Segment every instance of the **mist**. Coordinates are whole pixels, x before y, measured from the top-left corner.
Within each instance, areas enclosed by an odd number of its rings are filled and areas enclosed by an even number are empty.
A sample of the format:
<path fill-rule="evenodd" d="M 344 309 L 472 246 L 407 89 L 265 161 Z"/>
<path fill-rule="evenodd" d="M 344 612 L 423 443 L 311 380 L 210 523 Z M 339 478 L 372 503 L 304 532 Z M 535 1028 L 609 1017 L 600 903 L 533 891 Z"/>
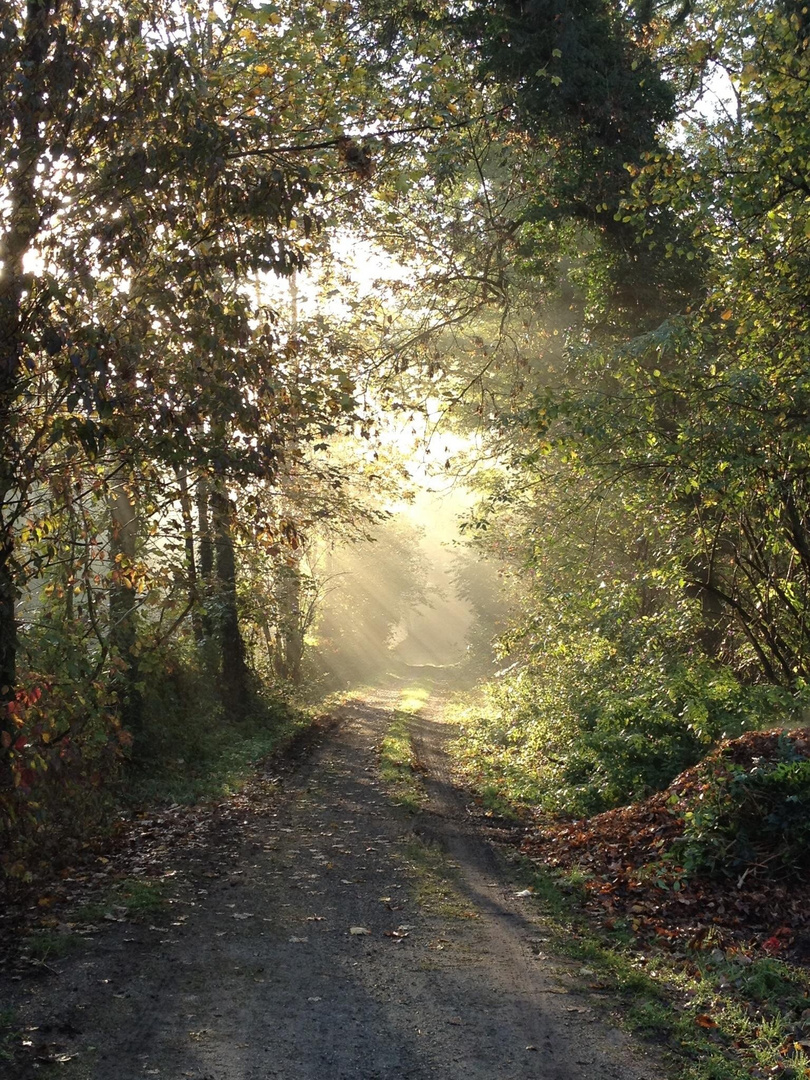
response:
<path fill-rule="evenodd" d="M 307 681 L 326 689 L 366 684 L 417 672 L 429 674 L 447 683 L 462 682 L 492 667 L 491 640 L 499 630 L 498 604 L 492 601 L 500 592 L 496 570 L 466 544 L 459 526 L 474 497 L 458 485 L 426 481 L 408 501 L 396 504 L 389 519 L 374 530 L 370 539 L 331 547 L 321 556 L 322 598 L 319 613 L 308 640 Z"/>

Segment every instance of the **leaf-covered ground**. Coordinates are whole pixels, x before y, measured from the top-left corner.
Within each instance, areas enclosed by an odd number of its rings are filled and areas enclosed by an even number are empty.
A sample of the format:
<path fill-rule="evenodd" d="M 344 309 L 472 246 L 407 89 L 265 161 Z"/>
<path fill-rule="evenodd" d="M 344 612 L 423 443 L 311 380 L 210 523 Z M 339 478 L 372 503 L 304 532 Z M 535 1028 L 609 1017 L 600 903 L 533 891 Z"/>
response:
<path fill-rule="evenodd" d="M 683 773 L 665 790 L 637 804 L 612 810 L 581 821 L 537 824 L 529 828 L 522 842 L 522 852 L 555 868 L 582 870 L 588 910 L 610 927 L 619 917 L 626 917 L 637 935 L 656 938 L 661 944 L 675 950 L 709 939 L 714 947 L 733 948 L 748 954 L 762 953 L 801 963 L 810 963 L 810 874 L 780 874 L 771 868 L 766 854 L 761 862 L 727 868 L 726 872 L 686 872 L 683 863 L 687 822 L 711 797 L 713 784 L 732 766 L 748 773 L 782 757 L 787 739 L 798 757 L 810 758 L 810 730 L 753 732 L 721 744 L 705 761 Z"/>

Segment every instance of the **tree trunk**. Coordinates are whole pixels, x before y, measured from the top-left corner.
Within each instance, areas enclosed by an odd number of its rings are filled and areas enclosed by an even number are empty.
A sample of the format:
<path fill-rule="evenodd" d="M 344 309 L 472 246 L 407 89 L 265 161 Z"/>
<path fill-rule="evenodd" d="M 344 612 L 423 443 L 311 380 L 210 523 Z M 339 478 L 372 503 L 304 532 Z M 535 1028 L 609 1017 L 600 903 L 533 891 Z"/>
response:
<path fill-rule="evenodd" d="M 222 693 L 225 706 L 229 712 L 244 716 L 249 702 L 249 675 L 244 644 L 239 624 L 236 585 L 236 563 L 233 539 L 233 508 L 227 495 L 219 486 L 210 493 L 210 505 L 213 527 L 217 585 L 217 635 L 220 652 Z"/>
<path fill-rule="evenodd" d="M 193 510 L 186 468 L 176 469 L 179 487 L 181 511 L 182 516 L 189 604 L 191 605 L 192 624 L 195 640 L 198 646 L 202 645 L 205 637 L 201 614 L 194 540 Z"/>
<path fill-rule="evenodd" d="M 212 637 L 213 625 L 210 609 L 214 567 L 214 553 L 212 533 L 209 480 L 204 474 L 199 476 L 196 487 L 199 545 L 199 553 L 198 570 L 200 593 L 204 611 L 202 618 L 203 634 L 206 639 Z"/>
<path fill-rule="evenodd" d="M 0 234 L 0 731 L 8 737 L 15 729 L 5 706 L 15 695 L 17 644 L 16 604 L 18 591 L 14 567 L 14 525 L 16 514 L 15 496 L 19 495 L 22 475 L 14 431 L 14 419 L 22 363 L 24 323 L 22 307 L 27 282 L 22 262 L 40 228 L 36 179 L 37 167 L 44 150 L 44 137 L 41 127 L 46 71 L 45 61 L 49 45 L 51 12 L 59 6 L 58 0 L 29 0 L 26 9 L 18 67 L 20 75 L 18 91 L 6 106 L 12 113 L 3 125 L 6 136 L 15 139 L 17 167 L 7 179 L 3 197 L 6 207 L 6 227 Z M 0 749 L 0 786 L 9 780 L 4 753 Z"/>
<path fill-rule="evenodd" d="M 303 656 L 303 621 L 301 609 L 301 579 L 299 566 L 297 560 L 283 565 L 279 570 L 276 592 L 279 611 L 275 669 L 278 676 L 297 685 L 301 679 L 301 667 Z"/>
<path fill-rule="evenodd" d="M 128 476 L 122 476 L 111 484 L 108 499 L 110 515 L 110 545 L 111 577 L 109 597 L 110 635 L 110 646 L 122 663 L 123 669 L 118 681 L 122 723 L 129 732 L 138 733 L 142 726 L 142 698 L 139 686 L 139 663 L 136 648 L 136 595 L 133 575 L 135 570 L 137 535 L 137 509 Z"/>

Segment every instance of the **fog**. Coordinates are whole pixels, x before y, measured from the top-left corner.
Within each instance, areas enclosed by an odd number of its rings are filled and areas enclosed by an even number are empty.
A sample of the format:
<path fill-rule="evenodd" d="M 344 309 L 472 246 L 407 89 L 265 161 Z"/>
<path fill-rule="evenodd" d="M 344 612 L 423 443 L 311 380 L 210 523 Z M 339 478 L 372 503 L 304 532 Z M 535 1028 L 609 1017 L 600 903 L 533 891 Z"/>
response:
<path fill-rule="evenodd" d="M 464 542 L 459 523 L 472 504 L 472 496 L 459 486 L 420 474 L 421 483 L 411 499 L 392 506 L 390 519 L 375 530 L 371 540 L 333 547 L 322 555 L 323 599 L 311 636 L 308 662 L 310 679 L 328 688 L 372 682 L 420 669 L 450 680 L 468 678 L 473 669 L 486 669 L 491 662 L 489 642 L 498 629 L 491 598 L 499 592 L 496 570 L 476 558 Z"/>

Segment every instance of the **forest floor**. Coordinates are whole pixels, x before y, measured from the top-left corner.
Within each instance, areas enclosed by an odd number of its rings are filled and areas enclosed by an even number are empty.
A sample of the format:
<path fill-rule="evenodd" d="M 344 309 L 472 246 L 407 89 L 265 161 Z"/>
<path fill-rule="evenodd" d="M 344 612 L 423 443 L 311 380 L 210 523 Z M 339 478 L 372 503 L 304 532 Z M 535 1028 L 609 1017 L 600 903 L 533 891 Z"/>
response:
<path fill-rule="evenodd" d="M 9 1080 L 134 1080 L 146 1077 L 203 1080 L 420 1080 L 463 1077 L 467 1080 L 564 1080 L 596 1076 L 609 1080 L 662 1080 L 667 1071 L 651 1048 L 633 1040 L 616 1020 L 616 1001 L 581 960 L 554 954 L 551 931 L 531 891 L 522 887 L 516 851 L 468 812 L 467 801 L 451 782 L 440 698 L 407 701 L 401 689 L 389 689 L 343 705 L 317 747 L 285 766 L 267 765 L 241 794 L 212 807 L 172 808 L 139 816 L 115 848 L 61 881 L 5 929 L 22 947 L 5 953 L 0 1004 L 0 1073 Z"/>

